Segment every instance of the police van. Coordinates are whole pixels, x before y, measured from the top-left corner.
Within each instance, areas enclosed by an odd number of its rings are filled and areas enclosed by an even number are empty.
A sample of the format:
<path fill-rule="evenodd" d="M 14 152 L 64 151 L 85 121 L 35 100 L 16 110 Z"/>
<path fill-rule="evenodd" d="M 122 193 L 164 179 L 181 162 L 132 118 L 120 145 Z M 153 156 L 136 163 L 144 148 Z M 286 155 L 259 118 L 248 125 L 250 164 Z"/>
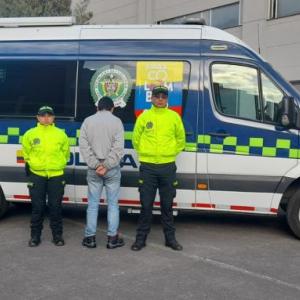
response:
<path fill-rule="evenodd" d="M 57 126 L 65 130 L 71 145 L 71 157 L 66 170 L 67 183 L 63 203 L 87 204 L 86 166 L 79 153 L 78 141 L 82 120 L 95 112 L 95 104 L 103 95 L 109 95 L 114 101 L 116 115 L 122 120 L 125 130 L 125 154 L 122 161 L 122 186 L 119 204 L 131 210 L 140 208 L 138 189 L 138 159 L 132 146 L 131 137 L 135 121 L 139 114 L 150 107 L 151 89 L 159 83 L 169 88 L 169 107 L 181 115 L 186 131 L 186 148 L 177 158 L 177 173 L 179 185 L 174 203 L 174 210 L 198 210 L 249 213 L 276 216 L 281 209 L 286 212 L 288 224 L 295 235 L 300 239 L 300 165 L 299 133 L 300 125 L 299 111 L 300 95 L 265 60 L 234 36 L 215 28 L 202 25 L 136 25 L 108 26 L 94 25 L 76 26 L 64 18 L 41 19 L 37 18 L 0 19 L 0 216 L 4 214 L 10 202 L 30 202 L 21 145 L 22 137 L 27 130 L 36 124 L 35 116 L 39 107 L 46 104 L 55 108 Z M 154 201 L 155 208 L 159 208 L 159 196 Z M 100 202 L 105 204 L 105 196 Z"/>

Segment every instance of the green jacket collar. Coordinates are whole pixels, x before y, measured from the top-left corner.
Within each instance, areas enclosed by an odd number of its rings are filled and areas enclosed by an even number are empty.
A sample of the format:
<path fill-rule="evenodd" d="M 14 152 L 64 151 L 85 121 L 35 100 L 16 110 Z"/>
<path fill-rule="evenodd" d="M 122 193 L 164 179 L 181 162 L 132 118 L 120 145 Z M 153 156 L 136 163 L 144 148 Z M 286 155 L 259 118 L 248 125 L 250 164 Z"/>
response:
<path fill-rule="evenodd" d="M 163 113 L 167 111 L 168 109 L 168 107 L 161 108 L 155 107 L 157 106 L 152 105 L 150 110 L 154 112 L 155 113 Z"/>
<path fill-rule="evenodd" d="M 38 122 L 37 125 L 38 128 L 51 128 L 55 127 L 55 125 L 53 122 L 51 125 L 47 125 L 46 127 L 46 125 L 42 125 L 42 124 Z"/>

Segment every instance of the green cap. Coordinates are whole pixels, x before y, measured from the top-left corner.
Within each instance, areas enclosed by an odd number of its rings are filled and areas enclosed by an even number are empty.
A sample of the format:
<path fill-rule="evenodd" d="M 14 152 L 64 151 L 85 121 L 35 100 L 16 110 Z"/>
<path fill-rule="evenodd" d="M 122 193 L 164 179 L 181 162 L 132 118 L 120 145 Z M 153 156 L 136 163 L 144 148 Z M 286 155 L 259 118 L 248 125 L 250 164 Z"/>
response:
<path fill-rule="evenodd" d="M 152 91 L 152 95 L 155 96 L 156 96 L 161 93 L 161 94 L 165 94 L 164 95 L 168 96 L 168 88 L 167 88 L 164 86 L 157 86 L 153 88 Z"/>
<path fill-rule="evenodd" d="M 53 111 L 52 107 L 48 106 L 43 106 L 41 107 L 40 107 L 38 111 L 38 115 L 42 115 L 47 114 L 54 115 L 54 109 Z"/>

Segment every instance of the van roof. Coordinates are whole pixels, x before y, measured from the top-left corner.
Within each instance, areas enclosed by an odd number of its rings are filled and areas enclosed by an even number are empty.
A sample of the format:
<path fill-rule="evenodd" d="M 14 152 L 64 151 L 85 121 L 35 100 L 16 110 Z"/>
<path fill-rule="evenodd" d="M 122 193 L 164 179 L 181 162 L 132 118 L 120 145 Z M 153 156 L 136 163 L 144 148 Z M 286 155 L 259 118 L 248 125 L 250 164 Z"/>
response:
<path fill-rule="evenodd" d="M 8 27 L 0 28 L 0 41 L 6 41 L 55 40 L 108 40 L 112 39 L 131 40 L 168 40 L 172 39 L 177 40 L 195 40 L 200 39 L 221 41 L 230 42 L 242 45 L 249 48 L 246 44 L 234 36 L 222 30 L 213 27 L 200 25 L 80 25 L 75 25 L 71 26 L 54 26 L 32 27 L 18 27 L 14 28 Z"/>

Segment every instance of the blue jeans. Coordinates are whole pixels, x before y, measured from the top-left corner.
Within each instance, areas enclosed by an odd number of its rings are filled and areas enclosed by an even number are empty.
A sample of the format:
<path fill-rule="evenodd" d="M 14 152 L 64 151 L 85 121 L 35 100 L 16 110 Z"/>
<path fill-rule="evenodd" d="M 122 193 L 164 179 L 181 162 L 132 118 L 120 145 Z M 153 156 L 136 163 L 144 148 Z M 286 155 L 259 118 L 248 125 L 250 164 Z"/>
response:
<path fill-rule="evenodd" d="M 120 165 L 114 168 L 109 170 L 104 176 L 99 176 L 93 169 L 88 169 L 87 173 L 88 193 L 87 223 L 85 230 L 85 237 L 92 236 L 96 235 L 97 224 L 99 207 L 99 202 L 102 194 L 103 186 L 105 186 L 106 191 L 108 208 L 107 217 L 108 226 L 107 235 L 109 236 L 113 236 L 117 235 L 119 226 L 119 206 L 118 202 L 120 189 L 121 174 L 120 169 Z"/>

